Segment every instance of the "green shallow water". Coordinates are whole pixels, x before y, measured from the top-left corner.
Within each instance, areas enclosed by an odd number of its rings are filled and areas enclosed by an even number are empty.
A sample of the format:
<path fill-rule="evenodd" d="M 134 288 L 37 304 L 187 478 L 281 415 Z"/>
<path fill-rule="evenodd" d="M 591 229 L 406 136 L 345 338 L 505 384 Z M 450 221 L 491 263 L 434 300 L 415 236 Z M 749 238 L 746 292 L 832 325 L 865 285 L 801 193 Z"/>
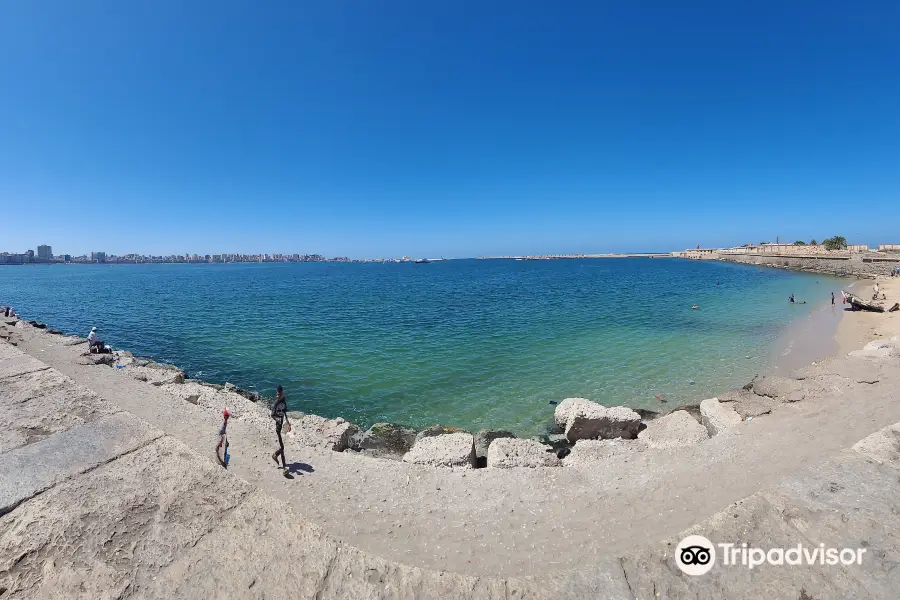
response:
<path fill-rule="evenodd" d="M 341 416 L 365 426 L 380 420 L 422 426 L 436 422 L 469 428 L 506 428 L 523 435 L 543 432 L 553 415 L 551 402 L 578 395 L 603 403 L 657 409 L 696 401 L 748 380 L 768 362 L 773 344 L 791 321 L 806 317 L 813 306 L 841 288 L 835 278 L 725 263 L 661 259 L 597 259 L 549 261 L 450 261 L 425 264 L 70 265 L 0 268 L 0 303 L 14 305 L 23 317 L 38 319 L 66 332 L 84 335 L 96 324 L 111 345 L 181 366 L 190 376 L 273 394 L 276 384 L 284 384 L 292 408 L 332 417 Z M 810 305 L 788 305 L 791 292 Z M 663 393 L 669 402 L 661 406 L 656 394 Z"/>

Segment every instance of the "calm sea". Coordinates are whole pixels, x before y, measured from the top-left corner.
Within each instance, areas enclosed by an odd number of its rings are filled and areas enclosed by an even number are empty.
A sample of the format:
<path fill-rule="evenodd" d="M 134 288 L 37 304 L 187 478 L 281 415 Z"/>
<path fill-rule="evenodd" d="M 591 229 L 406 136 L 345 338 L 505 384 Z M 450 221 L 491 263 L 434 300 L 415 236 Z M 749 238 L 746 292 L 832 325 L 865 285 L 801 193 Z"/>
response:
<path fill-rule="evenodd" d="M 791 321 L 808 317 L 810 309 L 841 289 L 838 279 L 733 264 L 665 259 L 598 259 L 546 261 L 468 260 L 410 264 L 93 265 L 0 267 L 0 303 L 13 305 L 23 317 L 41 320 L 65 332 L 83 335 L 97 325 L 110 345 L 181 366 L 190 376 L 272 393 L 276 384 L 284 384 L 292 408 L 332 417 L 342 416 L 361 425 L 389 421 L 421 426 L 436 422 L 469 428 L 508 428 L 520 434 L 542 433 L 553 415 L 552 401 L 578 395 L 606 404 L 659 409 L 697 401 L 731 386 L 744 384 L 768 362 L 773 344 Z M 791 292 L 809 305 L 789 305 Z M 664 406 L 653 395 L 660 393 L 669 400 Z"/>

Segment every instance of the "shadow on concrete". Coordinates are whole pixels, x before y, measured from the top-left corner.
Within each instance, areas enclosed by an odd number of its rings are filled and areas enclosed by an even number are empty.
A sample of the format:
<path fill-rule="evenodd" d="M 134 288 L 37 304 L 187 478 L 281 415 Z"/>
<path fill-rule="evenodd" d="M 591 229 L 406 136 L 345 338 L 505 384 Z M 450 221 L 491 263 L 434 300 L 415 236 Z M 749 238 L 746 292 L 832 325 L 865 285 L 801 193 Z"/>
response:
<path fill-rule="evenodd" d="M 315 471 L 314 467 L 306 463 L 300 462 L 295 462 L 287 465 L 286 473 L 291 474 L 297 473 L 298 474 L 307 473 L 311 473 Z"/>

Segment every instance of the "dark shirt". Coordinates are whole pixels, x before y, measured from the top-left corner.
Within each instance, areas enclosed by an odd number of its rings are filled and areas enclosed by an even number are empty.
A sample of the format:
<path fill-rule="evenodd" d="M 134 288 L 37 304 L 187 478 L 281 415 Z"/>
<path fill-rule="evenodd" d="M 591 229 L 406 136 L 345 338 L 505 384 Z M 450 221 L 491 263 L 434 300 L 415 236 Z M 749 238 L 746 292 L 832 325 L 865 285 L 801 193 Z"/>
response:
<path fill-rule="evenodd" d="M 272 418 L 278 421 L 283 421 L 285 417 L 287 411 L 286 402 L 286 396 L 281 397 L 283 398 L 277 400 L 272 410 Z"/>
<path fill-rule="evenodd" d="M 219 436 L 226 435 L 227 423 L 229 422 L 226 420 L 224 420 L 220 428 L 219 432 Z"/>

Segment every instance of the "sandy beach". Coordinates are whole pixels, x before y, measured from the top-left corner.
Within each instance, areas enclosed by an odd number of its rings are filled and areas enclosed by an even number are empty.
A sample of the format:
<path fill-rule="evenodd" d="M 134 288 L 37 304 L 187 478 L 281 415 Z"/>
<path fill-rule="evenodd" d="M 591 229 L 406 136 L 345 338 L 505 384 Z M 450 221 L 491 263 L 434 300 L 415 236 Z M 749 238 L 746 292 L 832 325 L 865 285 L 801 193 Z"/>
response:
<path fill-rule="evenodd" d="M 846 311 L 842 319 L 835 338 L 838 344 L 839 352 L 845 354 L 861 348 L 870 341 L 881 339 L 888 340 L 895 336 L 900 335 L 900 311 L 892 313 L 873 313 L 861 311 Z M 900 278 L 881 276 L 876 280 L 882 293 L 887 297 L 885 304 L 889 306 L 900 300 Z M 872 287 L 874 282 L 870 280 L 857 283 L 850 291 L 869 298 L 873 292 Z"/>
<path fill-rule="evenodd" d="M 232 460 L 228 472 L 283 503 L 336 539 L 371 554 L 412 566 L 480 577 L 551 576 L 557 572 L 585 569 L 672 537 L 732 505 L 824 463 L 888 425 L 900 421 L 900 406 L 895 402 L 893 388 L 900 379 L 900 344 L 887 344 L 884 350 L 861 350 L 869 341 L 888 340 L 900 333 L 900 313 L 846 312 L 837 327 L 838 354 L 783 376 L 760 377 L 746 390 L 733 390 L 701 405 L 703 431 L 697 440 L 666 438 L 675 446 L 660 446 L 641 434 L 636 440 L 578 441 L 570 455 L 552 467 L 453 469 L 380 458 L 344 449 L 348 423 L 295 414 L 295 428 L 286 441 L 292 477 L 288 480 L 271 463 L 275 440 L 266 409 L 231 390 L 184 379 L 175 368 L 152 364 L 118 352 L 107 365 L 85 356 L 81 340 L 51 333 L 20 321 L 3 324 L 4 336 L 20 350 L 123 410 L 143 420 L 214 462 L 212 449 L 223 405 L 233 414 L 229 430 Z M 900 295 L 900 280 L 879 281 L 889 300 Z M 716 414 L 707 409 L 738 417 L 715 424 Z"/>

